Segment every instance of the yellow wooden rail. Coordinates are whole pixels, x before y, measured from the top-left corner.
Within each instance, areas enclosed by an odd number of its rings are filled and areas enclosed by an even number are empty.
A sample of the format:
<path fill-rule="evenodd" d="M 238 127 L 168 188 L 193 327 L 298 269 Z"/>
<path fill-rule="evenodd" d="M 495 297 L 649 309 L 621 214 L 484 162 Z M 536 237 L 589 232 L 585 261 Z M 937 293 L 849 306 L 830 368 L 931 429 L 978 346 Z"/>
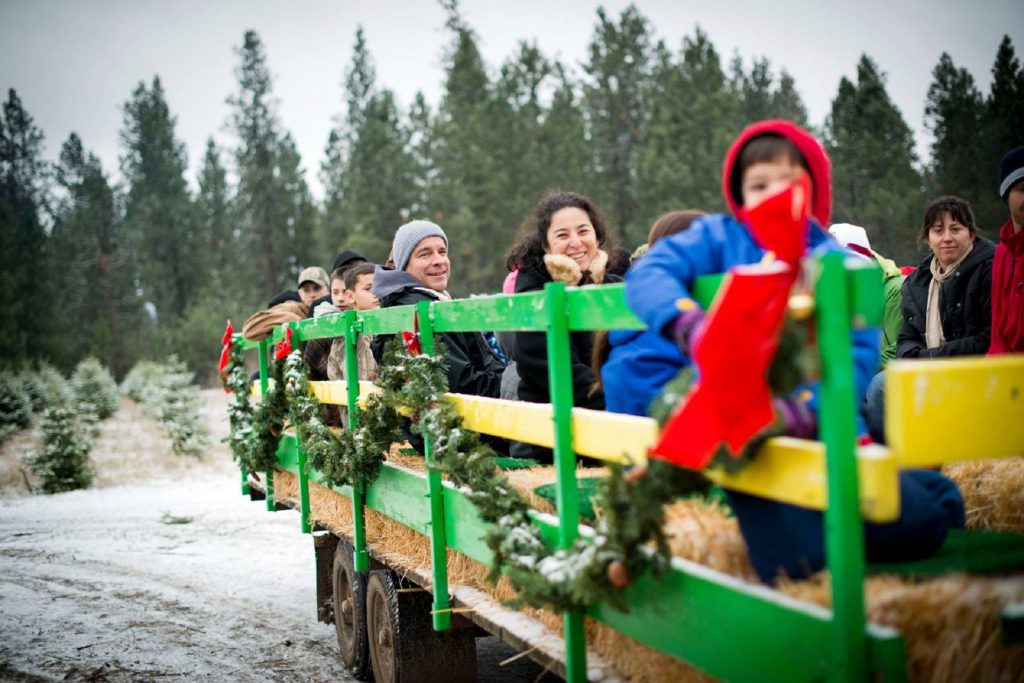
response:
<path fill-rule="evenodd" d="M 707 471 L 708 476 L 723 487 L 813 509 L 825 509 L 827 488 L 824 443 L 783 437 L 767 441 L 753 461 L 737 475 L 718 470 Z M 657 425 L 654 419 L 575 408 L 573 414 L 574 450 L 579 454 L 610 462 L 643 464 L 658 435 Z M 535 404 L 456 394 L 448 394 L 456 403 L 467 428 L 548 447 L 552 445 L 552 410 L 550 404 Z M 878 446 L 866 446 L 857 451 L 862 515 L 873 522 L 894 521 L 899 515 L 898 469 L 896 459 L 888 449 Z"/>
<path fill-rule="evenodd" d="M 896 453 L 901 467 L 934 467 L 950 461 L 1006 457 L 1024 455 L 1024 355 L 998 357 L 900 361 L 891 363 L 886 370 L 886 436 L 891 449 Z"/>
<path fill-rule="evenodd" d="M 903 467 L 936 466 L 948 461 L 1024 455 L 1024 355 L 1000 358 L 894 362 L 887 371 L 886 421 L 891 450 L 877 445 L 857 449 L 862 516 L 874 522 L 894 521 L 899 515 L 898 468 Z M 813 509 L 824 509 L 826 503 L 825 456 L 823 443 L 779 437 L 766 443 L 752 462 L 736 475 L 710 469 L 707 476 L 723 487 Z M 659 433 L 653 419 L 577 408 L 573 410 L 574 450 L 579 454 L 619 464 L 643 464 Z M 553 447 L 552 405 L 503 400 L 450 393 L 468 429 L 547 447 Z M 342 405 L 347 402 L 345 381 L 311 382 L 312 391 L 321 402 Z M 360 381 L 360 403 L 379 388 L 369 382 Z M 253 384 L 253 394 L 259 396 L 259 384 Z"/>

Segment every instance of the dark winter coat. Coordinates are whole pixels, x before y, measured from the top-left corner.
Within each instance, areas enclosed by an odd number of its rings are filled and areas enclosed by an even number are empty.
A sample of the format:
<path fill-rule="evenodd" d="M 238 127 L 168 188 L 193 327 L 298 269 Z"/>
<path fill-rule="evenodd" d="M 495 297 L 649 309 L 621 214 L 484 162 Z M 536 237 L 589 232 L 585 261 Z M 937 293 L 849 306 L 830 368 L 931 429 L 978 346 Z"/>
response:
<path fill-rule="evenodd" d="M 990 345 L 992 269 L 995 245 L 988 240 L 978 237 L 975 241 L 973 248 L 957 269 L 942 285 L 940 291 L 939 309 L 945 343 L 933 349 L 928 349 L 926 342 L 926 327 L 928 292 L 932 279 L 930 265 L 934 255 L 929 255 L 904 282 L 902 292 L 902 309 L 904 322 L 897 346 L 896 356 L 900 359 L 976 355 L 984 355 Z"/>
<path fill-rule="evenodd" d="M 481 333 L 441 333 L 437 335 L 446 347 L 449 361 L 449 391 L 459 393 L 498 398 L 500 391 L 500 382 L 504 366 L 495 355 Z M 437 293 L 423 286 L 421 282 L 406 272 L 382 270 L 375 275 L 374 292 L 378 295 L 382 308 L 414 304 L 424 300 L 437 301 L 441 298 Z M 380 335 L 372 343 L 373 354 L 378 363 L 382 361 L 384 346 L 392 335 Z"/>
<path fill-rule="evenodd" d="M 448 360 L 448 379 L 450 392 L 498 398 L 504 366 L 495 355 L 481 333 L 440 333 L 436 336 L 446 349 Z M 375 272 L 373 292 L 379 299 L 382 308 L 416 304 L 421 301 L 437 301 L 442 299 L 438 293 L 426 287 L 407 272 L 378 268 Z M 385 345 L 395 335 L 377 335 L 371 344 L 371 350 L 378 365 L 382 363 Z M 507 455 L 509 446 L 506 440 L 484 434 L 482 439 L 500 453 Z M 404 435 L 416 450 L 423 452 L 423 438 L 407 429 Z"/>
<path fill-rule="evenodd" d="M 539 403 L 550 403 L 550 389 L 546 334 L 538 332 L 514 333 L 509 357 L 515 362 L 520 379 L 518 390 L 518 400 Z M 598 379 L 591 366 L 594 336 L 592 331 L 570 332 L 570 359 L 572 371 L 574 406 L 598 410 L 603 410 L 606 405 L 602 390 L 593 391 Z M 547 267 L 520 269 L 515 285 L 515 294 L 543 290 L 546 284 L 556 280 Z M 608 256 L 602 251 L 592 267 L 597 273 L 591 273 L 597 283 L 610 283 L 623 281 L 619 276 L 603 273 Z M 552 459 L 551 450 L 524 444 L 516 444 L 513 454 L 548 461 Z M 571 285 L 579 285 L 581 275 L 577 269 L 575 281 L 570 281 L 557 270 L 558 280 Z"/>

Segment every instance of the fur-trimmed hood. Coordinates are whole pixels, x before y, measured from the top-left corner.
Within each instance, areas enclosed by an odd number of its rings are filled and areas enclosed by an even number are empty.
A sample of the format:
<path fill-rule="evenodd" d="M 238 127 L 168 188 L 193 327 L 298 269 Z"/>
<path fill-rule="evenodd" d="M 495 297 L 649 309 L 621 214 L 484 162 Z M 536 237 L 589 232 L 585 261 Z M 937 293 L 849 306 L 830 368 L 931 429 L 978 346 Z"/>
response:
<path fill-rule="evenodd" d="M 573 286 L 588 284 L 603 284 L 605 277 L 609 255 L 604 250 L 600 250 L 592 261 L 588 270 L 584 273 L 574 259 L 564 254 L 545 254 L 543 260 L 546 268 L 553 281 L 560 282 Z"/>

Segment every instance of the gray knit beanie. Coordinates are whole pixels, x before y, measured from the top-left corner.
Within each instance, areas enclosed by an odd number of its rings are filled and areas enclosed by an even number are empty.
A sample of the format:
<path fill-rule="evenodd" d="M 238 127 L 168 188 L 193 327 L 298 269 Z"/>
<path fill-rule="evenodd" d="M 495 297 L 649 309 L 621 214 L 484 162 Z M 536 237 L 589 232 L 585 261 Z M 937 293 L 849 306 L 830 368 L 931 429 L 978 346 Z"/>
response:
<path fill-rule="evenodd" d="M 447 236 L 437 224 L 426 220 L 414 220 L 401 226 L 395 233 L 392 251 L 396 269 L 404 271 L 416 246 L 424 239 L 435 236 L 443 238 L 446 248 L 448 244 Z"/>

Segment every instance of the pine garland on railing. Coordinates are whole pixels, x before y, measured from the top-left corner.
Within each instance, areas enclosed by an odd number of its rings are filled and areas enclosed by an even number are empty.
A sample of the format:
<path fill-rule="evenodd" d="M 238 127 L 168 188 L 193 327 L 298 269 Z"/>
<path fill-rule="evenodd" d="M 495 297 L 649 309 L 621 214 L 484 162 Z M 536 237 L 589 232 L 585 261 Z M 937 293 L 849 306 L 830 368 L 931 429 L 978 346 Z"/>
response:
<path fill-rule="evenodd" d="M 516 587 L 520 603 L 559 610 L 575 610 L 603 600 L 626 610 L 627 606 L 621 590 L 634 578 L 648 571 L 659 572 L 667 567 L 668 549 L 662 530 L 664 503 L 705 485 L 701 476 L 663 463 L 652 463 L 642 476 L 624 476 L 621 466 L 610 465 L 612 475 L 599 488 L 597 506 L 602 512 L 591 537 L 579 538 L 569 550 L 553 550 L 541 538 L 539 528 L 531 520 L 533 514 L 530 505 L 495 464 L 493 450 L 481 441 L 477 433 L 464 429 L 455 404 L 443 395 L 447 389 L 446 354 L 410 356 L 395 343 L 389 346 L 380 376 L 385 404 L 402 404 L 413 413 L 413 430 L 429 437 L 435 466 L 457 486 L 463 487 L 468 498 L 478 506 L 482 519 L 492 524 L 485 540 L 494 553 L 492 581 L 503 571 Z M 645 548 L 653 541 L 658 552 L 647 552 Z"/>
<path fill-rule="evenodd" d="M 269 388 L 255 408 L 249 403 L 250 387 L 245 368 L 243 352 L 240 344 L 233 344 L 229 351 L 228 362 L 223 375 L 225 388 L 235 396 L 228 409 L 231 431 L 228 440 L 235 458 L 239 465 L 252 472 L 271 471 L 277 464 L 276 454 L 287 411 L 287 399 L 283 386 L 284 362 L 271 362 L 271 380 Z"/>
<path fill-rule="evenodd" d="M 378 395 L 371 396 L 360 413 L 359 425 L 353 430 L 346 429 L 335 436 L 323 420 L 320 405 L 309 386 L 307 369 L 300 353 L 296 351 L 288 355 L 285 379 L 291 421 L 295 426 L 307 459 L 307 467 L 319 471 L 328 486 L 371 484 L 378 475 L 383 461 L 401 424 L 401 418 L 393 408 L 384 404 Z"/>

